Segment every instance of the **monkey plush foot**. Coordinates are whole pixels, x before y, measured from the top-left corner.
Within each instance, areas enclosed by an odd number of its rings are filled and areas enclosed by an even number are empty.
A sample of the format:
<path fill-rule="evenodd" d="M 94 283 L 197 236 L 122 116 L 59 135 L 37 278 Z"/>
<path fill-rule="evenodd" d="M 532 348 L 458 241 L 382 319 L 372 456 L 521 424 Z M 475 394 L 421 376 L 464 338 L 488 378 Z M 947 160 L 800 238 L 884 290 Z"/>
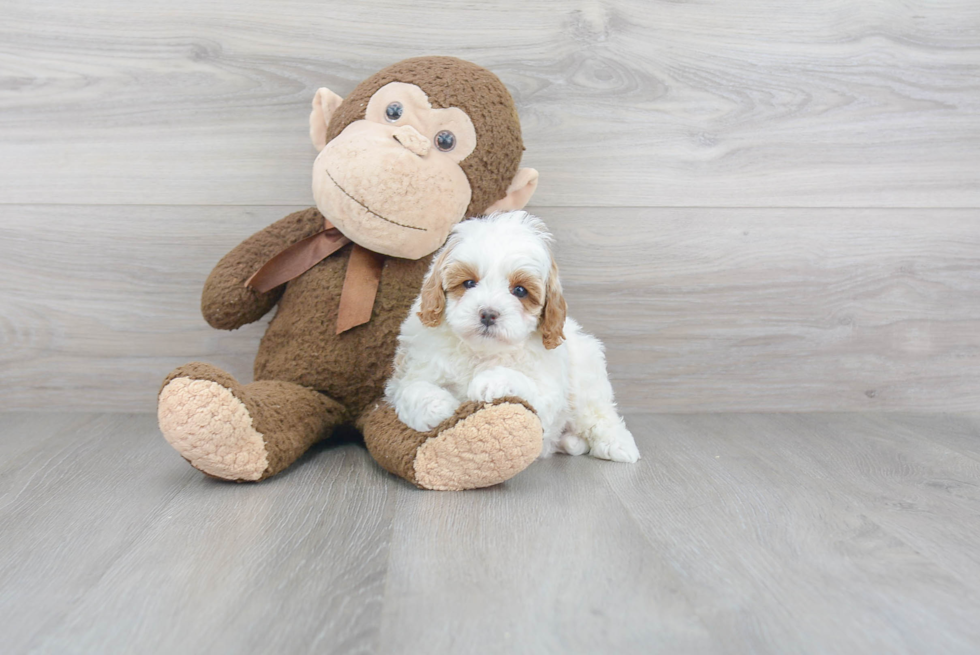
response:
<path fill-rule="evenodd" d="M 528 467 L 540 454 L 542 447 L 542 428 L 537 415 L 522 400 L 504 398 L 491 403 L 465 402 L 453 416 L 432 431 L 421 433 L 410 429 L 399 421 L 393 408 L 382 402 L 364 422 L 362 429 L 369 451 L 383 467 L 424 489 L 443 490 L 461 490 L 487 487 L 506 481 Z"/>
<path fill-rule="evenodd" d="M 262 381 L 242 386 L 229 374 L 208 364 L 194 363 L 176 369 L 165 381 L 158 397 L 158 421 L 165 439 L 194 467 L 210 476 L 230 481 L 254 481 L 264 479 L 286 468 L 314 443 L 328 434 L 346 415 L 338 403 L 315 391 L 288 382 Z"/>
<path fill-rule="evenodd" d="M 536 414 L 522 404 L 504 403 L 483 408 L 459 421 L 428 440 L 419 447 L 414 464 L 416 483 L 423 488 L 438 490 L 458 490 L 485 487 L 505 481 L 524 470 L 540 454 L 542 447 L 541 425 Z"/>
<path fill-rule="evenodd" d="M 240 392 L 240 385 L 231 377 L 218 369 L 204 365 L 197 367 L 190 365 L 177 370 L 162 388 L 158 400 L 158 417 L 160 428 L 166 440 L 194 467 L 207 474 L 221 479 L 250 481 L 259 480 L 268 466 L 268 457 L 263 436 L 254 427 L 252 418 L 246 406 L 233 390 Z"/>

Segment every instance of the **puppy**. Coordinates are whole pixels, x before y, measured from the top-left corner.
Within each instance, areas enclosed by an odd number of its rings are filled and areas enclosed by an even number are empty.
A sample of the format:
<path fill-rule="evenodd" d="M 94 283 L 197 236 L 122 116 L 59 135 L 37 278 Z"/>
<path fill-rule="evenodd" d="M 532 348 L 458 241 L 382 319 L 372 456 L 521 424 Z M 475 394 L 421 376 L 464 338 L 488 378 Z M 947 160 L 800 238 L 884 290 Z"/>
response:
<path fill-rule="evenodd" d="M 566 305 L 550 246 L 552 239 L 542 221 L 524 212 L 507 212 L 458 223 L 442 250 L 438 252 L 408 319 L 402 324 L 393 374 L 386 386 L 386 398 L 404 423 L 417 431 L 428 431 L 452 415 L 464 400 L 488 401 L 511 395 L 526 400 L 536 411 L 543 428 L 543 457 L 559 451 L 576 456 L 588 452 L 594 457 L 632 463 L 640 458 L 634 439 L 617 412 L 606 368 L 602 344 L 566 315 Z"/>

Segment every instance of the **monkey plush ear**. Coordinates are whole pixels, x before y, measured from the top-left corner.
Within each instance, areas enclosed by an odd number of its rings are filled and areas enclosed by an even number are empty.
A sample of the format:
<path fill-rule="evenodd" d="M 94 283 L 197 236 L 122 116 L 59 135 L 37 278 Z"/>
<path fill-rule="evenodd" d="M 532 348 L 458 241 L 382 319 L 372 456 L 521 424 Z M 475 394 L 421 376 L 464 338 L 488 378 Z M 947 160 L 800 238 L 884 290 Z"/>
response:
<path fill-rule="evenodd" d="M 488 214 L 500 211 L 513 211 L 523 209 L 529 201 L 536 189 L 539 175 L 535 169 L 529 168 L 520 168 L 507 190 L 505 197 L 493 203 L 484 213 Z"/>
<path fill-rule="evenodd" d="M 310 134 L 313 144 L 317 151 L 322 150 L 326 144 L 327 127 L 334 112 L 340 105 L 343 100 L 340 96 L 326 88 L 318 89 L 312 102 L 312 110 L 310 116 Z"/>

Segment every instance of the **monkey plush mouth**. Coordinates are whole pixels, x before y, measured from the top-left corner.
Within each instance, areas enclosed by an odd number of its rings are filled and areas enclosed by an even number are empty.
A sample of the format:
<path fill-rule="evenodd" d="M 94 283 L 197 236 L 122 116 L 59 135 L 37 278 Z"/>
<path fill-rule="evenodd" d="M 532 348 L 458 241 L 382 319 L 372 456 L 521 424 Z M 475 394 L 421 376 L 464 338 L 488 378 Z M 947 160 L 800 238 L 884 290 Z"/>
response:
<path fill-rule="evenodd" d="M 424 232 L 429 231 L 424 228 L 404 224 L 394 221 L 383 216 L 374 211 L 365 204 L 353 196 L 342 187 L 325 167 L 324 171 L 333 184 L 346 196 L 363 208 L 367 212 L 380 219 L 387 222 L 400 227 Z"/>

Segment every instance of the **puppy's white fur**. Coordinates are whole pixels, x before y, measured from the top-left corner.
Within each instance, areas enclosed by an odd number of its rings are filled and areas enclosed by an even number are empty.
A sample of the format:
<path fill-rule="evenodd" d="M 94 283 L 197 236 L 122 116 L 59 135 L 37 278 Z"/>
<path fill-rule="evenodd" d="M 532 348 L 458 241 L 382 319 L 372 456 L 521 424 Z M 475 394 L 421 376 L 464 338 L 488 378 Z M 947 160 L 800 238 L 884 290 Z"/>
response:
<path fill-rule="evenodd" d="M 550 247 L 551 238 L 542 221 L 524 212 L 509 212 L 458 223 L 443 249 L 436 256 L 423 288 L 401 330 L 393 375 L 386 386 L 386 397 L 406 425 L 418 431 L 428 431 L 452 415 L 464 400 L 490 401 L 507 395 L 522 398 L 533 406 L 544 428 L 543 457 L 558 451 L 574 455 L 589 453 L 594 457 L 632 463 L 640 458 L 634 440 L 617 411 L 607 373 L 602 344 L 565 315 L 565 304 Z M 522 299 L 515 286 L 524 286 L 529 293 Z"/>

